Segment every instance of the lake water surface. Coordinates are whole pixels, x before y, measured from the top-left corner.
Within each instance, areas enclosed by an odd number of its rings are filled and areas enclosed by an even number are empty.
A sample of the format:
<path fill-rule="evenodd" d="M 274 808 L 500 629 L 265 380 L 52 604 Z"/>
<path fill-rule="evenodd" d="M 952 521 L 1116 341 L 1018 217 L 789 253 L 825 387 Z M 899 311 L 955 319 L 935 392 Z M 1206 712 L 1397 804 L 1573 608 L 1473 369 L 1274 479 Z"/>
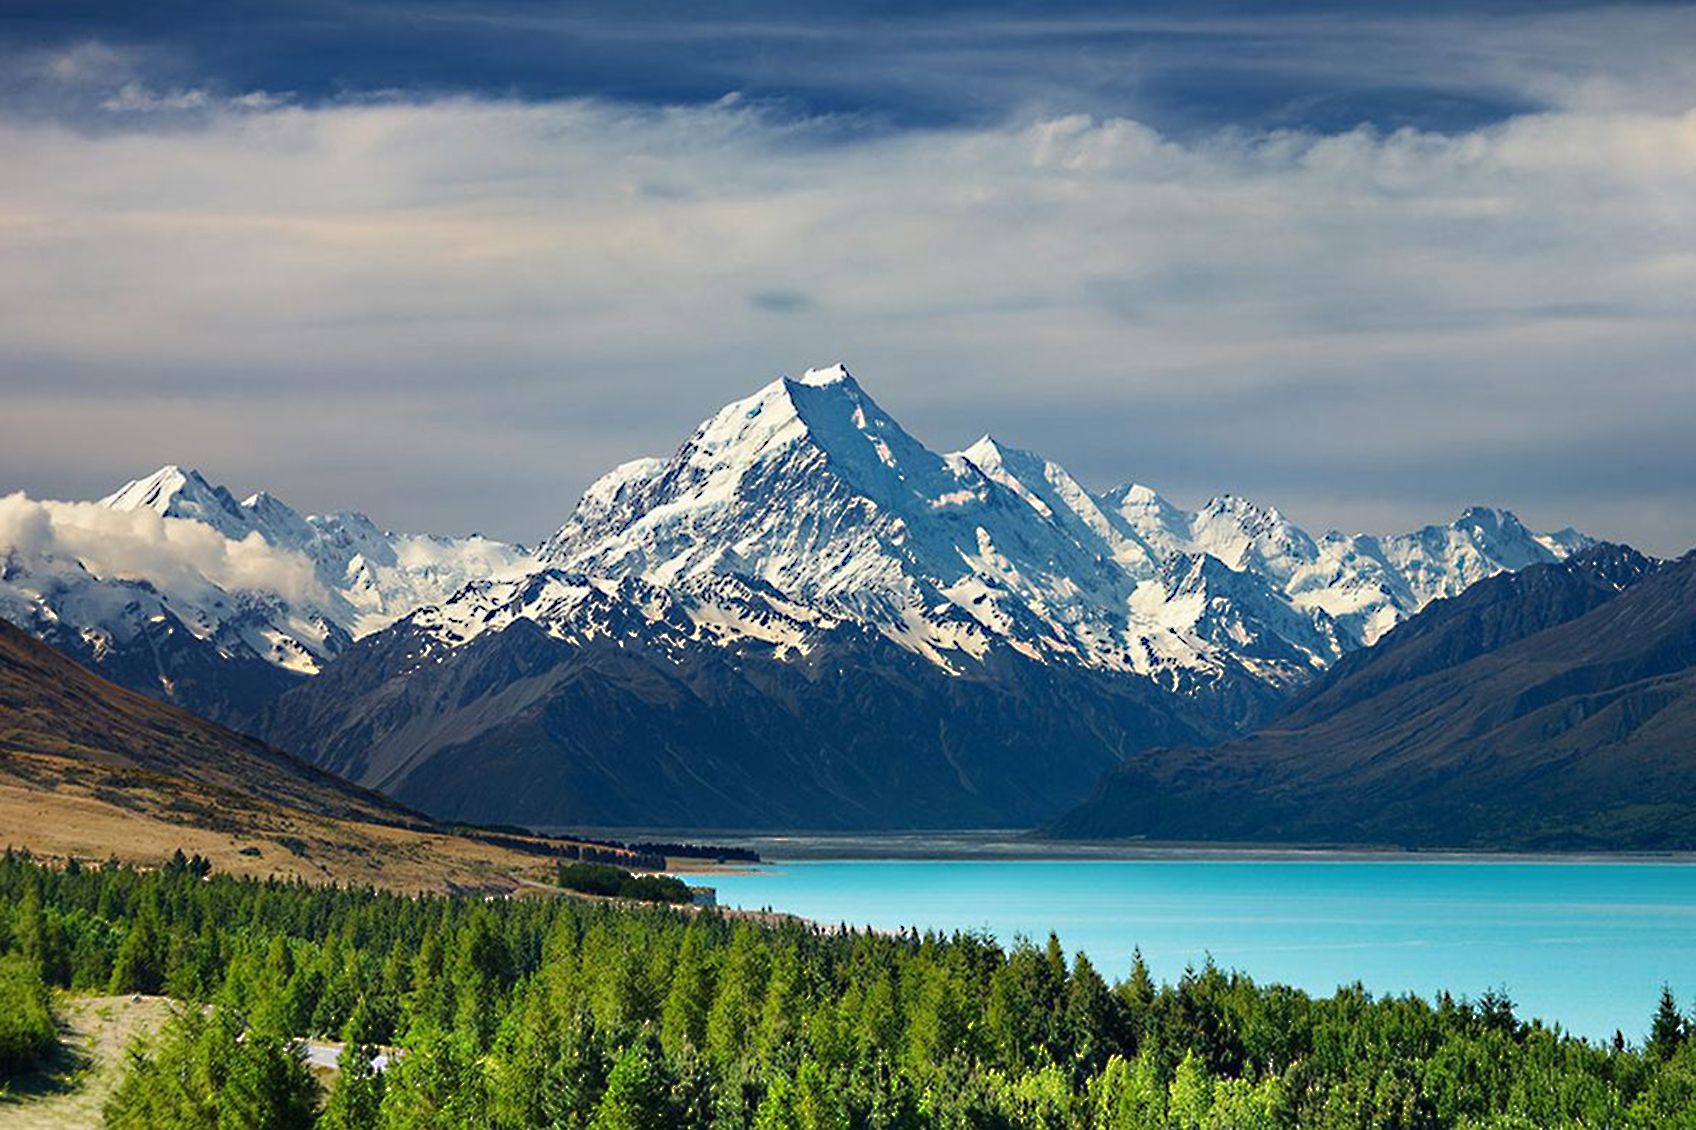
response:
<path fill-rule="evenodd" d="M 713 876 L 721 905 L 781 910 L 831 924 L 987 930 L 1005 943 L 1020 934 L 1041 941 L 1054 929 L 1069 951 L 1084 950 L 1110 980 L 1124 975 L 1138 946 L 1157 979 L 1172 980 L 1210 954 L 1220 965 L 1322 994 L 1357 980 L 1377 994 L 1445 990 L 1474 998 L 1490 988 L 1506 988 L 1524 1018 L 1535 1016 L 1593 1039 L 1644 1037 L 1663 982 L 1670 982 L 1687 1009 L 1696 997 L 1696 865 L 1687 862 L 1250 856 L 1217 853 L 1118 859 L 781 859 L 749 873 Z"/>

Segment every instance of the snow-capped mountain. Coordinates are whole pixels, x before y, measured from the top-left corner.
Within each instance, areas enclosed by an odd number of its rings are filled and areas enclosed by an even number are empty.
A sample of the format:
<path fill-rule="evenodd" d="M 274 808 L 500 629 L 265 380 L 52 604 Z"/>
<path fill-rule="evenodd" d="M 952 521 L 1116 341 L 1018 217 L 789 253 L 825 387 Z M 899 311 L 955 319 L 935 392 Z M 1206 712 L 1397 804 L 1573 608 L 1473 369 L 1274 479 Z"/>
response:
<path fill-rule="evenodd" d="M 1056 464 L 987 438 L 953 455 L 927 450 L 837 366 L 775 381 L 705 420 L 669 459 L 632 460 L 595 482 L 525 575 L 475 582 L 353 645 L 318 677 L 282 695 L 265 722 L 272 740 L 292 740 L 318 763 L 442 817 L 533 823 L 636 823 L 711 826 L 988 826 L 1040 821 L 1083 796 L 1103 769 L 1154 745 L 1215 742 L 1264 717 L 1296 687 L 1428 602 L 1493 572 L 1563 557 L 1587 538 L 1529 533 L 1507 513 L 1475 509 L 1452 524 L 1397 537 L 1310 536 L 1273 510 L 1230 496 L 1188 512 L 1140 485 L 1093 493 Z"/>
<path fill-rule="evenodd" d="M 704 422 L 670 460 L 644 459 L 620 467 L 591 487 L 577 510 L 539 552 L 548 567 L 603 578 L 640 578 L 662 586 L 700 575 L 747 575 L 822 615 L 872 625 L 899 644 L 954 672 L 1004 646 L 1033 659 L 1150 676 L 1177 689 L 1237 676 L 1285 687 L 1376 638 L 1406 615 L 1493 572 L 1561 558 L 1590 542 L 1576 533 L 1532 535 L 1508 512 L 1472 509 L 1451 525 L 1390 538 L 1329 534 L 1317 541 L 1274 510 L 1228 495 L 1186 512 L 1141 485 L 1093 494 L 1057 464 L 986 437 L 958 454 L 936 455 L 905 432 L 840 365 L 773 382 Z"/>
<path fill-rule="evenodd" d="M 840 365 L 774 381 L 705 420 L 670 458 L 631 460 L 599 479 L 535 555 L 491 541 L 389 534 L 354 512 L 305 517 L 266 493 L 239 500 L 193 471 L 169 466 L 92 504 L 0 499 L 0 613 L 124 683 L 240 725 L 438 815 L 497 821 L 884 825 L 1023 823 L 1078 800 L 1101 771 L 1139 748 L 1221 740 L 1264 718 L 1296 688 L 1428 604 L 1495 573 L 1563 559 L 1591 542 L 1577 533 L 1533 534 L 1508 512 L 1473 508 L 1452 523 L 1394 536 L 1308 534 L 1274 509 L 1228 495 L 1187 511 L 1140 484 L 1092 492 L 1058 464 L 987 437 L 957 453 L 937 454 L 900 427 Z"/>
<path fill-rule="evenodd" d="M 191 519 L 211 526 L 233 542 L 258 534 L 275 552 L 304 554 L 325 591 L 328 617 L 355 639 L 379 629 L 412 610 L 445 600 L 468 582 L 522 572 L 532 559 L 524 549 L 475 535 L 459 538 L 422 534 L 398 534 L 383 530 L 362 513 L 347 510 L 305 517 L 264 491 L 238 503 L 226 488 L 209 484 L 197 471 L 168 465 L 146 478 L 134 480 L 100 502 L 100 506 L 119 511 L 150 510 L 165 518 Z"/>
<path fill-rule="evenodd" d="M 240 725 L 282 689 L 314 673 L 355 640 L 426 604 L 443 602 L 468 581 L 522 570 L 530 559 L 525 551 L 475 536 L 461 539 L 387 533 L 353 511 L 306 517 L 266 493 L 242 501 L 193 470 L 166 466 L 94 503 L 38 502 L 17 494 L 0 501 L 0 614 L 125 685 Z"/>

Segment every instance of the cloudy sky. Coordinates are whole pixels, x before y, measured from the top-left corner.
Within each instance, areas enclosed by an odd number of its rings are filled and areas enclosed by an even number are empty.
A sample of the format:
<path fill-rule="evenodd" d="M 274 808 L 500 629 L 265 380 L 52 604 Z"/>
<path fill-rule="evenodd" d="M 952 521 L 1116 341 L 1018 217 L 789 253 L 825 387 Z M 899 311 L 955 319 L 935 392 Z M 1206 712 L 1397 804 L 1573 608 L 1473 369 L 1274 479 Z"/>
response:
<path fill-rule="evenodd" d="M 397 528 L 541 538 L 598 472 L 635 455 L 669 453 L 703 415 L 782 373 L 843 359 L 881 403 L 934 449 L 955 449 L 986 431 L 1055 459 L 1098 488 L 1134 478 L 1189 506 L 1227 490 L 1275 504 L 1307 527 L 1388 531 L 1448 518 L 1475 501 L 1674 554 L 1696 539 L 1696 7 L 1430 3 L 1403 17 L 1377 4 L 1068 4 L 540 3 L 527 0 L 230 0 L 209 4 L 10 0 L 0 12 L 0 494 L 88 498 L 167 461 L 195 465 L 241 494 L 264 487 L 309 511 L 354 506 Z"/>

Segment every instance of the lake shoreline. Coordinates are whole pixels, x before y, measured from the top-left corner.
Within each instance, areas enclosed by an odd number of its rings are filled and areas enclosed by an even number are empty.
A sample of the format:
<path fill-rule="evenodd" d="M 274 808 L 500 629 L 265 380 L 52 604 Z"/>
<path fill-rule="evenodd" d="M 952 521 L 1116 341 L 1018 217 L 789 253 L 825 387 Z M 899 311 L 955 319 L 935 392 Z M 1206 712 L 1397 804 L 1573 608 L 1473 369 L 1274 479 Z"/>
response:
<path fill-rule="evenodd" d="M 983 933 L 1007 944 L 1056 932 L 1068 952 L 1086 951 L 1099 968 L 1124 971 L 1139 950 L 1159 977 L 1171 980 L 1211 959 L 1263 982 L 1289 984 L 1319 995 L 1358 981 L 1374 993 L 1433 995 L 1446 990 L 1475 1000 L 1487 991 L 1506 990 L 1530 1014 L 1597 1041 L 1619 1029 L 1638 1035 L 1664 982 L 1687 988 L 1696 900 L 1689 860 L 1411 854 L 1140 851 L 1129 858 L 820 858 L 771 850 L 764 866 L 715 877 L 719 906 L 770 909 L 826 925 Z"/>
<path fill-rule="evenodd" d="M 1490 851 L 1471 849 L 1412 849 L 1390 846 L 1172 842 L 1137 840 L 1053 840 L 1036 838 L 1029 829 L 925 830 L 846 832 L 804 830 L 782 831 L 751 829 L 662 829 L 631 827 L 538 829 L 545 834 L 569 834 L 636 842 L 666 837 L 758 852 L 761 864 L 691 860 L 689 870 L 700 873 L 758 870 L 762 866 L 790 861 L 915 861 L 1110 862 L 1174 860 L 1360 862 L 1468 862 L 1653 863 L 1696 864 L 1696 852 Z"/>

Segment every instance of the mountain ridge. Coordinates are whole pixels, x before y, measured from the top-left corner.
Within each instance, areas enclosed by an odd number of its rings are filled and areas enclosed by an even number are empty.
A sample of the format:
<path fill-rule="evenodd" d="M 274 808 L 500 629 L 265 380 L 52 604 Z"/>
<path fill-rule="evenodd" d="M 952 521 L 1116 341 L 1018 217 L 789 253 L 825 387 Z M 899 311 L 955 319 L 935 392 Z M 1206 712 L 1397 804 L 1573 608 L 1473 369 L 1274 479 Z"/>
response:
<path fill-rule="evenodd" d="M 1689 850 L 1696 846 L 1696 759 L 1689 734 L 1696 732 L 1696 553 L 1661 564 L 1623 547 L 1599 546 L 1557 565 L 1542 565 L 1482 582 L 1457 598 L 1435 604 L 1373 648 L 1340 664 L 1265 728 L 1217 747 L 1151 750 L 1130 759 L 1105 777 L 1092 798 L 1054 823 L 1055 836 L 1371 844 L 1456 848 Z"/>
<path fill-rule="evenodd" d="M 16 494 L 0 501 L 0 528 L 27 531 L 0 545 L 0 615 L 133 690 L 235 726 L 246 726 L 282 691 L 316 672 L 355 640 L 425 603 L 444 599 L 468 580 L 520 567 L 527 553 L 486 539 L 390 534 L 352 510 L 305 517 L 263 490 L 242 501 L 195 470 L 171 465 L 125 484 L 96 503 L 37 502 Z"/>
<path fill-rule="evenodd" d="M 1323 546 L 1273 509 L 1225 494 L 1195 512 L 1181 511 L 1145 487 L 1093 495 L 1055 463 L 987 437 L 961 452 L 937 456 L 908 434 L 871 399 L 843 365 L 773 382 L 705 420 L 670 459 L 629 462 L 591 486 L 580 509 L 543 545 L 538 558 L 546 565 L 608 576 L 638 575 L 663 583 L 700 571 L 749 573 L 800 600 L 839 601 L 847 589 L 871 618 L 896 608 L 947 603 L 963 616 L 928 624 L 922 614 L 891 633 L 945 667 L 961 652 L 979 657 L 994 638 L 1046 659 L 1149 673 L 1230 666 L 1229 650 L 1185 647 L 1173 637 L 1196 628 L 1206 609 L 1157 584 L 1176 558 L 1213 557 L 1267 590 L 1251 599 L 1283 606 L 1284 617 L 1312 621 L 1283 639 L 1307 656 L 1286 670 L 1263 668 L 1250 677 L 1296 683 L 1349 649 L 1375 640 L 1377 628 L 1495 571 L 1562 557 L 1590 541 L 1575 533 L 1533 535 L 1509 513 L 1473 507 L 1452 524 L 1392 537 L 1328 535 Z"/>

